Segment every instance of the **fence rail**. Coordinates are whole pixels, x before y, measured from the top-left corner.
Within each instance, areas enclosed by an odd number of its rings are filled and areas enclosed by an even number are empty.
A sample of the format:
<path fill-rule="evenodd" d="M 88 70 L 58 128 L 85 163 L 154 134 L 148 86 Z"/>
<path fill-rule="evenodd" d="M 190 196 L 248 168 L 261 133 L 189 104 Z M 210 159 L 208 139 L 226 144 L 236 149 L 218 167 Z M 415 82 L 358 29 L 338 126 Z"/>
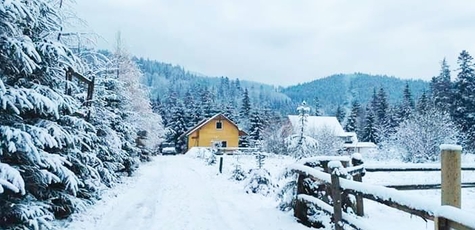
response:
<path fill-rule="evenodd" d="M 436 230 L 457 229 L 463 230 L 468 229 L 475 229 L 475 221 L 472 217 L 474 213 L 469 213 L 458 208 L 445 205 L 444 196 L 445 191 L 442 192 L 442 206 L 423 200 L 417 199 L 410 195 L 394 189 L 378 185 L 372 185 L 361 183 L 361 177 L 364 173 L 366 169 L 362 165 L 351 167 L 345 169 L 340 162 L 328 162 L 328 169 L 317 169 L 300 164 L 289 165 L 289 169 L 299 175 L 297 187 L 297 201 L 294 208 L 294 213 L 297 218 L 302 218 L 302 213 L 306 215 L 305 205 L 310 204 L 317 206 L 321 210 L 332 215 L 336 230 L 344 229 L 341 223 L 345 223 L 355 228 L 360 229 L 371 229 L 370 220 L 353 216 L 343 211 L 342 206 L 342 201 L 345 195 L 352 194 L 356 196 L 357 216 L 363 216 L 363 198 L 369 199 L 385 205 L 420 217 L 426 220 L 434 220 Z M 331 205 L 320 199 L 310 194 L 306 194 L 307 190 L 304 185 L 309 180 L 323 184 L 331 188 Z M 342 178 L 342 171 L 346 171 L 353 176 L 353 180 Z M 445 170 L 445 172 L 449 171 L 460 170 L 452 167 L 451 170 Z M 447 183 L 441 175 L 443 182 Z M 465 169 L 471 169 L 471 167 L 465 167 Z M 359 177 L 360 181 L 354 180 Z M 451 195 L 457 193 L 452 191 Z M 450 149 L 448 151 L 454 151 Z"/>

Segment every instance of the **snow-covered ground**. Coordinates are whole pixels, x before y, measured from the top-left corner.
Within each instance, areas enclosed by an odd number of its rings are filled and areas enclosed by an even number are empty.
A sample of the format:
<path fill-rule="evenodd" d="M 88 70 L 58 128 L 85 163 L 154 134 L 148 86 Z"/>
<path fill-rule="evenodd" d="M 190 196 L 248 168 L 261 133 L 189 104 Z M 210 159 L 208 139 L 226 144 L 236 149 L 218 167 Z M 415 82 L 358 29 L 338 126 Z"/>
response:
<path fill-rule="evenodd" d="M 273 198 L 255 194 L 246 194 L 241 184 L 231 181 L 226 177 L 218 173 L 217 165 L 208 166 L 202 161 L 183 155 L 176 156 L 157 156 L 153 161 L 142 166 L 136 174 L 125 183 L 109 191 L 104 199 L 87 212 L 78 214 L 72 217 L 72 222 L 63 224 L 62 228 L 73 229 L 115 229 L 138 229 L 189 230 L 193 229 L 206 230 L 220 230 L 224 229 L 235 230 L 253 229 L 258 230 L 295 229 L 309 229 L 297 223 L 291 214 L 279 211 Z"/>
<path fill-rule="evenodd" d="M 275 194 L 265 196 L 258 194 L 247 194 L 244 190 L 244 181 L 237 182 L 229 179 L 237 164 L 246 172 L 257 167 L 255 156 L 249 155 L 231 155 L 218 156 L 216 164 L 212 165 L 207 165 L 204 160 L 196 158 L 200 156 L 199 151 L 192 154 L 173 156 L 156 156 L 153 161 L 142 166 L 134 176 L 126 179 L 125 183 L 118 186 L 105 194 L 105 198 L 86 212 L 74 215 L 71 222 L 62 222 L 60 227 L 70 229 L 229 229 L 244 230 L 251 229 L 268 230 L 281 229 L 309 229 L 297 223 L 290 212 L 278 211 Z M 365 199 L 365 215 L 377 229 L 433 229 L 434 224 L 430 221 L 426 222 L 420 218 Z M 399 172 L 390 173 L 382 172 L 380 173 L 367 173 L 363 180 L 365 183 L 380 184 L 435 183 L 440 182 L 440 174 L 436 172 L 413 172 L 409 173 Z M 274 183 L 278 183 L 279 177 L 286 166 L 296 162 L 292 158 L 277 156 L 268 156 L 265 161 L 264 167 L 271 173 Z M 462 208 L 475 214 L 475 188 L 463 189 Z M 440 204 L 440 190 L 403 191 L 403 192 L 432 201 L 436 204 Z M 475 172 L 464 173 L 464 181 L 475 181 Z M 223 174 L 218 173 L 219 157 L 223 157 Z"/>

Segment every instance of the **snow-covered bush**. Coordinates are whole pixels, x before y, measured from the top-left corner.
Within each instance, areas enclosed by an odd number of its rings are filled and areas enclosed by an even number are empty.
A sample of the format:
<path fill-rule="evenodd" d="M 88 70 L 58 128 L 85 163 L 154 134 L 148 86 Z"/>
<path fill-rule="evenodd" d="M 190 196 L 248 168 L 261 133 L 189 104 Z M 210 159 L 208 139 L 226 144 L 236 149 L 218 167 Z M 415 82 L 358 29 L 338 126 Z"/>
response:
<path fill-rule="evenodd" d="M 286 140 L 286 141 L 288 148 L 287 152 L 292 156 L 296 158 L 296 159 L 300 159 L 305 157 L 309 157 L 315 155 L 317 151 L 318 145 L 318 141 L 313 138 L 309 136 L 303 135 L 303 136 L 296 134 L 289 136 Z"/>
<path fill-rule="evenodd" d="M 394 154 L 395 151 L 399 154 L 403 161 L 417 163 L 437 161 L 439 158 L 440 153 L 439 146 L 442 144 L 453 144 L 457 143 L 459 134 L 456 126 L 448 114 L 432 108 L 430 111 L 415 114 L 400 124 L 395 133 L 382 143 L 383 148 L 382 153 Z"/>
<path fill-rule="evenodd" d="M 297 193 L 297 182 L 298 174 L 294 173 L 291 172 L 286 170 L 279 178 L 279 184 L 282 185 L 280 188 L 277 193 L 277 199 L 279 203 L 278 208 L 283 211 L 288 211 L 292 209 L 295 205 L 295 201 Z"/>
<path fill-rule="evenodd" d="M 234 164 L 234 168 L 232 172 L 231 173 L 231 178 L 229 178 L 237 181 L 241 181 L 245 179 L 246 178 L 246 174 L 244 170 L 242 168 L 240 164 Z"/>
<path fill-rule="evenodd" d="M 269 172 L 265 169 L 261 168 L 262 169 L 252 169 L 249 171 L 249 175 L 245 181 L 244 183 L 245 185 L 245 189 L 246 193 L 258 193 L 266 196 L 274 192 L 275 190 L 275 186 L 272 181 L 272 178 Z"/>

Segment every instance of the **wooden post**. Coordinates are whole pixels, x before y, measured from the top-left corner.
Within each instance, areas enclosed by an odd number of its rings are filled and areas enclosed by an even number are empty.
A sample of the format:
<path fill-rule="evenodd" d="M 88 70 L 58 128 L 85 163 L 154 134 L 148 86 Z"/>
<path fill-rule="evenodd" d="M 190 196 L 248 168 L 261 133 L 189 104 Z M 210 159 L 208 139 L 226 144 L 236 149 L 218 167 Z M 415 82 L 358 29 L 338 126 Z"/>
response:
<path fill-rule="evenodd" d="M 71 67 L 68 67 L 67 71 L 66 69 L 66 80 L 65 84 L 66 82 L 65 92 L 67 95 L 71 95 L 71 89 L 70 85 L 69 85 L 72 80 L 73 70 Z"/>
<path fill-rule="evenodd" d="M 222 173 L 223 161 L 223 157 L 220 157 L 219 170 L 220 173 Z"/>
<path fill-rule="evenodd" d="M 363 197 L 361 193 L 357 192 L 356 195 L 356 212 L 357 216 L 364 216 L 364 206 Z M 362 159 L 361 154 L 357 153 L 353 153 L 351 157 L 351 161 L 353 166 L 358 166 L 363 164 L 363 160 Z M 362 182 L 362 177 L 365 176 L 361 173 L 357 173 L 359 174 L 354 175 L 353 180 L 358 182 Z"/>
<path fill-rule="evenodd" d="M 364 205 L 362 193 L 358 192 L 356 194 L 356 212 L 357 216 L 364 216 Z M 362 175 L 359 173 L 354 176 L 354 181 L 361 182 L 362 182 Z"/>
<path fill-rule="evenodd" d="M 461 155 L 462 147 L 458 145 L 446 145 L 444 144 L 440 146 L 441 152 L 441 205 L 448 205 L 460 208 L 461 206 Z M 451 230 L 448 220 L 444 218 L 435 216 L 434 220 L 435 228 L 437 230 Z"/>
<path fill-rule="evenodd" d="M 342 202 L 340 185 L 339 180 L 339 175 L 338 169 L 339 167 L 332 163 L 329 168 L 330 168 L 331 172 L 332 191 L 333 209 L 333 219 L 335 226 L 335 230 L 343 230 L 343 226 L 341 225 L 342 221 Z M 341 167 L 341 162 L 337 161 L 339 162 Z"/>
<path fill-rule="evenodd" d="M 461 155 L 462 147 L 458 145 L 440 145 L 441 153 L 441 205 L 448 205 L 456 207 L 461 208 Z"/>

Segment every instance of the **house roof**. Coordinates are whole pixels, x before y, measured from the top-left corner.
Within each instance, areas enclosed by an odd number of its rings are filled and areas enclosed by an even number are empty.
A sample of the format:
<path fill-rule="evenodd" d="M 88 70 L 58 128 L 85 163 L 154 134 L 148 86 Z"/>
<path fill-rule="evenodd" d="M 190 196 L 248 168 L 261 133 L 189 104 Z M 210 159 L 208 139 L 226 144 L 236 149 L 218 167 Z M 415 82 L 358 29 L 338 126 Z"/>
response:
<path fill-rule="evenodd" d="M 375 143 L 371 142 L 355 142 L 357 143 L 345 144 L 344 145 L 344 146 L 350 148 L 350 147 L 355 148 L 377 148 L 377 145 Z"/>
<path fill-rule="evenodd" d="M 188 136 L 198 130 L 209 122 L 217 118 L 223 119 L 228 121 L 229 122 L 239 130 L 239 136 L 247 135 L 248 134 L 239 129 L 238 125 L 228 118 L 222 114 L 220 113 L 219 113 L 208 119 L 204 119 L 197 124 L 188 131 L 182 135 L 180 136 Z"/>
<path fill-rule="evenodd" d="M 338 136 L 352 136 L 351 134 L 344 131 L 343 128 L 339 122 L 336 117 L 324 116 L 308 116 L 304 131 L 305 135 L 310 135 L 314 134 L 320 130 L 327 129 L 333 132 Z M 289 115 L 288 118 L 293 128 L 293 133 L 298 133 L 300 129 L 300 123 L 298 115 Z"/>

